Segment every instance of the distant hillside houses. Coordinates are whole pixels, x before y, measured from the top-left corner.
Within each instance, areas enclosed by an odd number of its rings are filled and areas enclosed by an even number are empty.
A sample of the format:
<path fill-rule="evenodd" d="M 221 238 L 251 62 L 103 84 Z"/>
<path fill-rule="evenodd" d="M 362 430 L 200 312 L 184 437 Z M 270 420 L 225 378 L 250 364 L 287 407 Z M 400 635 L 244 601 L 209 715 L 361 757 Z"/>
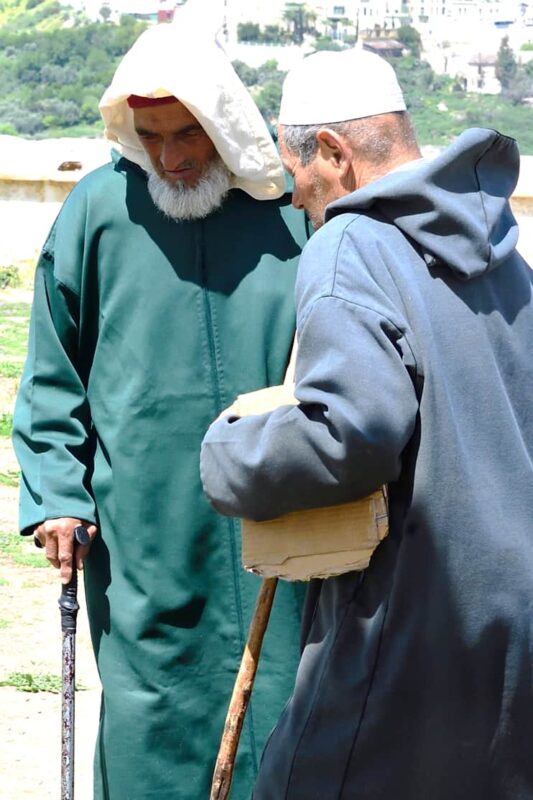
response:
<path fill-rule="evenodd" d="M 170 22 L 173 18 L 175 9 L 185 4 L 186 0 L 62 0 L 70 5 L 81 9 L 92 19 L 103 19 L 112 22 L 117 22 L 122 15 L 132 16 L 139 21 L 154 23 Z"/>
<path fill-rule="evenodd" d="M 349 45 L 362 40 L 365 46 L 385 56 L 400 55 L 405 48 L 395 39 L 395 31 L 406 25 L 414 27 L 421 33 L 424 57 L 436 72 L 460 77 L 466 90 L 478 93 L 498 94 L 501 87 L 495 76 L 496 55 L 503 36 L 507 36 L 519 62 L 523 63 L 533 56 L 533 50 L 521 51 L 523 43 L 533 44 L 533 0 L 333 0 L 320 2 L 316 0 L 289 2 L 285 0 L 204 0 L 207 14 L 220 20 L 219 40 L 232 60 L 241 61 L 256 69 L 266 62 L 275 60 L 282 71 L 288 70 L 306 53 L 313 50 L 318 37 Z M 117 21 L 123 13 L 151 23 L 171 22 L 178 9 L 186 4 L 187 0 L 63 0 L 80 4 L 94 18 Z M 263 35 L 255 41 L 242 35 L 245 28 L 271 32 L 270 40 Z"/>
<path fill-rule="evenodd" d="M 294 24 L 295 15 L 300 15 L 304 24 L 310 24 L 319 34 L 342 40 L 347 36 L 353 36 L 356 31 L 389 30 L 405 25 L 434 27 L 447 22 L 468 26 L 489 23 L 497 28 L 504 29 L 512 26 L 533 27 L 533 0 L 331 0 L 327 1 L 313 0 L 290 2 L 286 0 L 206 0 L 207 5 L 224 7 L 225 29 L 227 38 L 236 40 L 239 23 L 252 22 L 262 26 L 277 25 L 285 29 Z M 103 17 L 113 20 L 123 14 L 129 14 L 138 19 L 153 22 L 171 21 L 177 7 L 184 5 L 187 0 L 71 0 L 72 5 L 81 6 L 90 16 L 98 17 L 105 8 Z"/>
<path fill-rule="evenodd" d="M 451 19 L 458 23 L 464 20 L 480 22 L 491 22 L 497 26 L 505 27 L 512 24 L 528 24 L 533 26 L 533 0 L 444 0 L 332 0 L 328 2 L 318 2 L 311 0 L 290 3 L 280 0 L 226 0 L 225 5 L 228 16 L 234 23 L 251 20 L 260 24 L 282 24 L 287 18 L 287 10 L 300 6 L 304 13 L 311 13 L 322 28 L 334 28 L 339 36 L 348 29 L 358 26 L 360 30 L 372 30 L 376 24 L 381 28 L 397 28 L 404 24 L 414 25 L 435 22 L 444 19 Z"/>

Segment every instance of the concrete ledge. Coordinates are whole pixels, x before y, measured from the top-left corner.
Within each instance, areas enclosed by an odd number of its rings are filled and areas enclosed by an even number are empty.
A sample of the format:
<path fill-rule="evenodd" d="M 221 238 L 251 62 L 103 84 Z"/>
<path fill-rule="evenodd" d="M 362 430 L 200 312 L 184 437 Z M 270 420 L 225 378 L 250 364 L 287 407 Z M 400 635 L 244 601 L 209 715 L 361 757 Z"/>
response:
<path fill-rule="evenodd" d="M 90 171 L 110 160 L 111 143 L 103 138 L 70 138 L 38 140 L 30 140 L 19 137 L 0 135 L 0 180 L 31 181 L 50 181 L 58 183 L 75 183 Z M 63 171 L 57 168 L 68 162 L 79 165 L 78 169 Z"/>
<path fill-rule="evenodd" d="M 15 201 L 63 202 L 77 182 L 71 178 L 59 180 L 47 179 L 37 179 L 39 180 L 13 178 L 0 175 L 0 200 Z"/>
<path fill-rule="evenodd" d="M 529 216 L 533 216 L 533 196 L 527 197 L 520 197 L 513 195 L 511 199 L 511 207 L 515 213 Z"/>
<path fill-rule="evenodd" d="M 41 199 L 40 195 L 52 194 L 51 199 L 63 199 L 82 176 L 110 160 L 111 143 L 102 137 L 96 138 L 29 140 L 12 136 L 0 135 L 0 199 Z M 513 197 L 520 199 L 533 199 L 533 156 L 521 156 L 520 175 Z M 66 162 L 79 163 L 80 169 L 62 171 L 57 168 Z M 5 194 L 9 189 L 24 192 L 23 187 L 27 187 L 28 195 L 21 197 Z M 438 152 L 439 148 L 423 147 L 424 154 Z M 44 183 L 45 189 L 39 188 L 39 183 Z"/>

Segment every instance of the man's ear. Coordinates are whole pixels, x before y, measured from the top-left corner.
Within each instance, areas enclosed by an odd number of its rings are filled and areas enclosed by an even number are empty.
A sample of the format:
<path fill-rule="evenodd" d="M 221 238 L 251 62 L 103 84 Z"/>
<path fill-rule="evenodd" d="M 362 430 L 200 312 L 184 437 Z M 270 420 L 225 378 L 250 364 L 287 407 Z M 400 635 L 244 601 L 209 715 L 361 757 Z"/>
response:
<path fill-rule="evenodd" d="M 322 128 L 316 135 L 319 150 L 319 154 L 323 160 L 328 162 L 330 166 L 340 173 L 340 177 L 344 177 L 350 168 L 352 160 L 352 152 L 346 139 L 335 131 L 327 128 Z"/>

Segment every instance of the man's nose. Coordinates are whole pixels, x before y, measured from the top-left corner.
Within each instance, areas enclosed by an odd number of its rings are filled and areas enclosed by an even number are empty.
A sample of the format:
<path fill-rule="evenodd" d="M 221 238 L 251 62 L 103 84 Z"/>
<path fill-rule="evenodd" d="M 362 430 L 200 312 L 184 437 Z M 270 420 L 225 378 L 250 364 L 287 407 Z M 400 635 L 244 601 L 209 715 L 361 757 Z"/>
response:
<path fill-rule="evenodd" d="M 294 184 L 292 194 L 292 205 L 297 209 L 304 209 L 304 205 L 301 199 L 301 196 L 296 185 Z"/>
<path fill-rule="evenodd" d="M 160 161 L 164 170 L 172 170 L 179 166 L 186 158 L 183 146 L 180 142 L 171 138 L 163 139 L 161 148 Z"/>

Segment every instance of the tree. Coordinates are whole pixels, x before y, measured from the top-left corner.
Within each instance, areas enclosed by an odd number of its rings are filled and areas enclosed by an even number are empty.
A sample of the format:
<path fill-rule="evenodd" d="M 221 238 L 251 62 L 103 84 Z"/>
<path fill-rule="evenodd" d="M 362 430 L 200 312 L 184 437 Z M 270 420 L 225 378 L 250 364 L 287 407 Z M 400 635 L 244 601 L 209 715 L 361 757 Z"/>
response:
<path fill-rule="evenodd" d="M 275 80 L 270 80 L 263 85 L 256 97 L 256 103 L 266 122 L 271 125 L 275 124 L 280 105 L 282 90 L 281 83 Z"/>
<path fill-rule="evenodd" d="M 281 85 L 285 76 L 285 73 L 279 70 L 277 60 L 273 59 L 269 59 L 258 67 L 257 73 L 258 73 L 257 81 L 259 85 L 263 85 L 271 81 L 277 82 Z"/>
<path fill-rule="evenodd" d="M 506 97 L 510 99 L 513 104 L 517 105 L 521 104 L 526 97 L 531 97 L 533 94 L 533 73 L 531 76 L 523 67 L 519 67 L 517 71 L 516 75 L 505 92 Z"/>
<path fill-rule="evenodd" d="M 258 42 L 260 39 L 260 25 L 252 22 L 244 22 L 237 25 L 237 37 L 238 41 L 249 42 Z"/>
<path fill-rule="evenodd" d="M 266 43 L 278 44 L 282 44 L 286 42 L 287 38 L 285 31 L 281 30 L 278 25 L 266 25 L 264 29 L 260 35 L 260 41 Z"/>
<path fill-rule="evenodd" d="M 411 26 L 403 25 L 395 31 L 395 38 L 408 49 L 413 57 L 417 59 L 420 57 L 422 46 L 421 36 L 418 30 Z"/>
<path fill-rule="evenodd" d="M 304 34 L 312 32 L 314 24 L 316 20 L 316 13 L 306 7 L 305 2 L 287 2 L 283 14 L 283 19 L 287 22 L 291 38 L 297 44 L 303 44 Z"/>
<path fill-rule="evenodd" d="M 100 7 L 99 13 L 105 23 L 108 21 L 112 13 L 111 9 L 108 5 L 104 3 L 101 8 Z"/>
<path fill-rule="evenodd" d="M 495 75 L 500 83 L 502 93 L 506 93 L 510 88 L 512 83 L 516 76 L 518 66 L 512 49 L 509 44 L 509 36 L 504 36 L 501 41 L 500 47 L 498 51 L 495 69 Z"/>
<path fill-rule="evenodd" d="M 232 64 L 238 76 L 245 86 L 251 87 L 258 83 L 258 70 L 239 60 L 234 60 Z"/>
<path fill-rule="evenodd" d="M 344 31 L 348 26 L 352 25 L 351 21 L 345 16 L 329 16 L 326 18 L 331 36 L 329 38 L 336 40 L 344 41 Z M 340 32 L 338 31 L 340 26 Z"/>

